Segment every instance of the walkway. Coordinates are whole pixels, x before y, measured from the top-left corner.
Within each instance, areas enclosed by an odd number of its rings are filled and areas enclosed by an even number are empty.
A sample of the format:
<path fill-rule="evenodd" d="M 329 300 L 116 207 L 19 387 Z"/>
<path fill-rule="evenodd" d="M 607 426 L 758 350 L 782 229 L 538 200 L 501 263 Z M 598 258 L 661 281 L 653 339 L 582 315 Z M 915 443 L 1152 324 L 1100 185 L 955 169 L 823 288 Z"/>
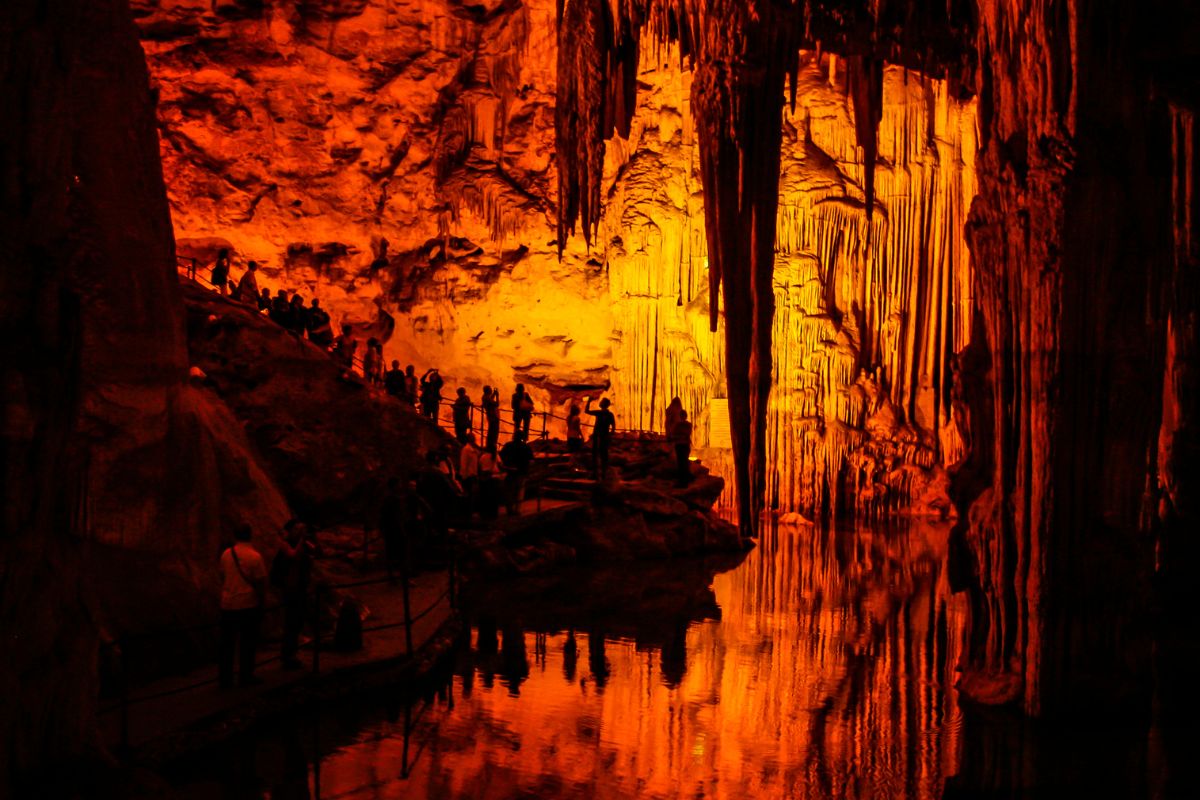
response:
<path fill-rule="evenodd" d="M 409 600 L 412 611 L 412 653 L 408 654 L 402 590 L 381 572 L 368 575 L 353 590 L 354 597 L 369 611 L 363 623 L 363 649 L 352 652 L 333 652 L 331 632 L 323 634 L 316 665 L 311 641 L 301 649 L 304 670 L 282 671 L 278 656 L 278 640 L 265 642 L 259 649 L 258 686 L 219 689 L 215 663 L 182 675 L 166 677 L 128 691 L 124 722 L 119 698 L 101 699 L 99 725 L 102 741 L 115 752 L 126 751 L 142 759 L 173 755 L 187 748 L 238 730 L 256 719 L 293 704 L 321 686 L 354 683 L 368 673 L 382 669 L 410 666 L 452 616 L 449 573 L 441 571 L 417 575 L 409 589 Z"/>

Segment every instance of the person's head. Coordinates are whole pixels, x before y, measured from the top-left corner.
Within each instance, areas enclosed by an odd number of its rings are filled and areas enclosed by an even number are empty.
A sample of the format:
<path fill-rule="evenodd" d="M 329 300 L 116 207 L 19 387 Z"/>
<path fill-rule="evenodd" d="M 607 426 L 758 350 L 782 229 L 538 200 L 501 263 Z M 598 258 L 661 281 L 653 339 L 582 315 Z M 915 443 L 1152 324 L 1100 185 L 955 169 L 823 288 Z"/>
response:
<path fill-rule="evenodd" d="M 599 404 L 600 408 L 605 409 L 609 408 L 612 402 L 607 398 L 603 398 Z"/>
<path fill-rule="evenodd" d="M 466 444 L 474 445 L 476 441 L 473 433 L 468 432 L 466 436 Z"/>
<path fill-rule="evenodd" d="M 228 248 L 220 248 L 218 251 L 218 259 L 224 260 L 229 258 L 229 252 Z"/>
<path fill-rule="evenodd" d="M 315 297 L 311 299 L 311 308 L 315 309 L 320 307 L 319 299 Z"/>
<path fill-rule="evenodd" d="M 249 272 L 254 272 L 258 270 L 258 265 L 256 261 L 252 260 L 248 262 L 247 268 Z"/>
<path fill-rule="evenodd" d="M 517 383 L 515 389 L 515 393 L 519 395 L 524 394 L 525 388 L 523 384 Z"/>
<path fill-rule="evenodd" d="M 391 367 L 394 371 L 399 369 L 399 361 L 394 359 L 391 363 Z"/>
<path fill-rule="evenodd" d="M 687 412 L 685 410 L 681 410 L 679 413 L 679 417 L 681 421 L 686 421 L 688 418 Z"/>
<path fill-rule="evenodd" d="M 374 348 L 378 342 L 375 337 L 370 337 L 367 343 L 369 348 Z"/>
<path fill-rule="evenodd" d="M 414 366 L 410 364 L 406 366 L 405 371 L 406 375 L 411 376 L 415 375 L 415 370 Z"/>
<path fill-rule="evenodd" d="M 457 390 L 457 397 L 465 397 L 467 393 L 465 388 L 459 387 Z"/>
<path fill-rule="evenodd" d="M 292 518 L 285 524 L 284 529 L 289 541 L 293 542 L 298 541 L 304 537 L 307 533 L 307 527 L 304 522 L 296 518 Z"/>
<path fill-rule="evenodd" d="M 343 334 L 348 336 L 352 334 L 352 329 L 351 325 L 347 324 L 343 324 L 341 329 Z"/>
<path fill-rule="evenodd" d="M 268 298 L 270 297 L 270 289 L 266 287 L 263 287 L 260 293 L 263 297 Z"/>
<path fill-rule="evenodd" d="M 299 294 L 294 294 L 291 300 L 291 304 L 300 307 L 304 306 L 303 299 Z"/>
<path fill-rule="evenodd" d="M 681 399 L 677 396 L 671 400 L 670 406 L 677 409 L 682 407 Z"/>
<path fill-rule="evenodd" d="M 287 290 L 282 288 L 277 291 L 277 296 L 286 300 L 287 298 Z"/>
<path fill-rule="evenodd" d="M 482 392 L 485 397 L 489 396 L 491 392 L 491 388 L 489 385 L 485 385 L 482 390 Z"/>
<path fill-rule="evenodd" d="M 250 525 L 246 524 L 240 524 L 234 530 L 234 538 L 236 542 L 249 542 L 252 538 L 252 530 Z"/>
<path fill-rule="evenodd" d="M 568 414 L 572 417 L 581 415 L 581 410 L 577 404 L 572 403 L 569 409 Z"/>

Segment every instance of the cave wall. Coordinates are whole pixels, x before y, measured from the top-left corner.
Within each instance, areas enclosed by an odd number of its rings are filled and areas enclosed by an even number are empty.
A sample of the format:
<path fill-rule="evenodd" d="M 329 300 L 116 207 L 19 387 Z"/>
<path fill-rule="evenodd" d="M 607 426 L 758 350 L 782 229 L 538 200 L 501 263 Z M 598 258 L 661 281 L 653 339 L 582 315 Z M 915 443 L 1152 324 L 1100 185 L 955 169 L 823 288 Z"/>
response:
<path fill-rule="evenodd" d="M 708 447 L 711 408 L 723 415 L 728 394 L 724 329 L 711 330 L 710 267 L 691 71 L 678 46 L 646 40 L 621 79 L 636 78 L 637 100 L 624 128 L 602 146 L 596 185 L 602 201 L 588 226 L 557 247 L 555 124 L 558 60 L 554 4 L 541 1 L 464 10 L 454 4 L 230 5 L 217 9 L 173 2 L 135 3 L 160 106 L 163 160 L 181 252 L 211 260 L 217 241 L 265 264 L 265 283 L 317 295 L 336 316 L 386 338 L 386 358 L 441 367 L 451 387 L 527 383 L 542 409 L 564 415 L 570 399 L 608 387 L 622 428 L 661 431 L 665 404 L 678 395 L 697 424 L 696 446 Z M 767 502 L 784 513 L 815 514 L 828 507 L 948 512 L 943 466 L 961 458 L 961 443 L 948 410 L 949 358 L 969 340 L 970 268 L 961 232 L 974 187 L 975 109 L 946 83 L 894 65 L 880 70 L 879 168 L 870 172 L 856 132 L 856 104 L 847 60 L 808 50 L 798 73 L 797 105 L 784 107 L 777 221 L 776 315 L 769 335 L 775 368 L 763 444 L 774 466 Z M 727 435 L 703 456 L 733 481 L 735 461 Z M 875 183 L 871 221 L 866 214 L 868 175 Z"/>
<path fill-rule="evenodd" d="M 0 717 L 0 786 L 48 763 L 93 755 L 100 631 L 116 636 L 155 614 L 170 615 L 175 602 L 202 596 L 211 587 L 222 522 L 251 521 L 272 536 L 287 507 L 253 465 L 253 454 L 238 429 L 205 392 L 186 385 L 187 359 L 170 226 L 145 63 L 126 3 L 110 0 L 46 4 L 17 0 L 0 8 L 0 116 L 0 164 L 4 177 L 0 213 L 0 327 L 5 355 L 0 370 L 4 391 L 2 453 L 4 520 L 0 541 L 0 626 L 6 638 L 0 673 L 4 710 Z M 126 619 L 117 619 L 96 588 L 106 583 L 146 602 Z M 133 568 L 135 554 L 154 553 Z"/>

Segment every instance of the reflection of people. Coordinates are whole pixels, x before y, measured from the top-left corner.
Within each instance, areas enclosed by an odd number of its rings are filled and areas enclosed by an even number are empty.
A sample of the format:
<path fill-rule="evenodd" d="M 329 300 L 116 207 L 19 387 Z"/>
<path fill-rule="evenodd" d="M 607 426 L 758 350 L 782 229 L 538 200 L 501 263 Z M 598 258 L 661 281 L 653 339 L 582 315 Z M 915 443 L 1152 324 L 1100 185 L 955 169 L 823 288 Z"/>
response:
<path fill-rule="evenodd" d="M 615 416 L 609 409 L 611 404 L 609 398 L 603 398 L 600 402 L 600 409 L 596 411 L 591 408 L 592 398 L 588 397 L 584 411 L 595 418 L 592 441 L 593 451 L 593 468 L 596 480 L 603 480 L 607 473 L 609 458 L 609 450 L 613 431 L 615 427 Z"/>
<path fill-rule="evenodd" d="M 504 624 L 501 648 L 501 667 L 502 675 L 507 683 L 510 695 L 517 696 L 521 685 L 529 674 L 529 664 L 523 630 L 516 624 L 511 622 Z"/>
<path fill-rule="evenodd" d="M 574 629 L 570 628 L 567 634 L 567 638 L 564 644 L 563 653 L 563 670 L 565 681 L 573 683 L 575 679 L 577 666 L 577 644 Z"/>
<path fill-rule="evenodd" d="M 661 651 L 661 669 L 664 683 L 669 687 L 673 688 L 680 685 L 686 673 L 687 661 L 686 645 L 687 629 L 687 624 L 685 620 L 677 619 L 670 636 L 664 644 Z"/>
<path fill-rule="evenodd" d="M 589 668 L 598 689 L 603 689 L 607 682 L 610 672 L 605 650 L 605 642 L 603 634 L 594 628 L 588 631 L 588 658 Z"/>

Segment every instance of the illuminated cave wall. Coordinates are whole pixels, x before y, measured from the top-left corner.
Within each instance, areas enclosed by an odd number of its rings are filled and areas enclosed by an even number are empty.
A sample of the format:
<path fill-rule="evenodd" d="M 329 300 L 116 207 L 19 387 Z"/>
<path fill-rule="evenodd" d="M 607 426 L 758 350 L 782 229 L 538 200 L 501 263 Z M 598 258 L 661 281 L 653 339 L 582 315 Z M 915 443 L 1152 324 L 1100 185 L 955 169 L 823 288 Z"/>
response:
<path fill-rule="evenodd" d="M 252 257 L 265 264 L 265 283 L 318 295 L 335 316 L 385 338 L 387 359 L 444 369 L 449 387 L 530 384 L 541 409 L 561 413 L 578 388 L 609 386 L 623 428 L 661 431 L 664 406 L 678 394 L 697 423 L 697 447 L 708 446 L 711 400 L 725 397 L 724 336 L 708 330 L 707 252 L 698 153 L 690 106 L 691 78 L 674 47 L 643 47 L 637 107 L 628 137 L 612 139 L 606 149 L 601 227 L 590 248 L 573 236 L 560 262 L 555 244 L 556 167 L 554 162 L 555 6 L 547 1 L 463 9 L 453 3 L 227 6 L 163 3 L 138 3 L 145 46 L 159 92 L 164 164 L 181 252 L 210 260 L 220 242 L 234 246 L 239 266 Z M 885 72 L 874 217 L 868 234 L 862 168 L 844 60 L 811 54 L 804 58 L 797 106 L 785 113 L 776 270 L 775 387 L 768 414 L 769 501 L 786 513 L 849 501 L 868 511 L 910 505 L 935 513 L 948 507 L 940 465 L 957 457 L 959 441 L 947 414 L 948 358 L 965 344 L 970 271 L 961 232 L 974 187 L 975 107 L 952 99 L 945 84 L 893 66 Z M 728 450 L 702 450 L 715 469 L 732 474 Z"/>

